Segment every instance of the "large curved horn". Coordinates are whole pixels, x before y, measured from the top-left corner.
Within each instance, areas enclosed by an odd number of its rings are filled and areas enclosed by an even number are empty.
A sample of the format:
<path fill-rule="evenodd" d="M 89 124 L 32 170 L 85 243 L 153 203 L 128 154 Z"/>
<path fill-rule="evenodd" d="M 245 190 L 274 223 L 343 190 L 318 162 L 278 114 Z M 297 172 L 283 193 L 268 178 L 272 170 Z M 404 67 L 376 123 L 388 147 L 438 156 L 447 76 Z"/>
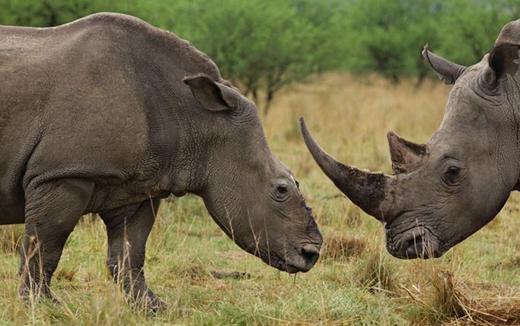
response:
<path fill-rule="evenodd" d="M 300 126 L 302 134 L 306 144 L 314 159 L 323 171 L 344 194 L 355 204 L 368 214 L 383 222 L 384 213 L 382 208 L 385 197 L 385 186 L 389 181 L 390 177 L 380 173 L 372 173 L 360 170 L 341 163 L 337 161 L 321 149 L 321 148 L 311 136 L 302 117 L 300 120 Z"/>

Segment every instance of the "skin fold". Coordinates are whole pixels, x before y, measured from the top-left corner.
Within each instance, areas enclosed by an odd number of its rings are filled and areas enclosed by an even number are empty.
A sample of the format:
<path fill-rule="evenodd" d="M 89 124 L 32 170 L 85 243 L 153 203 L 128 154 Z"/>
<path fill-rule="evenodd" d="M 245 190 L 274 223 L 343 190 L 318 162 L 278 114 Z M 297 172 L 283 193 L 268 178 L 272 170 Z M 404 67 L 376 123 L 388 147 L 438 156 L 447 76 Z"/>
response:
<path fill-rule="evenodd" d="M 322 239 L 309 207 L 305 203 L 293 174 L 269 150 L 255 106 L 227 81 L 223 80 L 217 67 L 207 56 L 173 34 L 154 27 L 134 17 L 117 14 L 95 14 L 61 26 L 50 28 L 0 27 L 0 224 L 25 223 L 26 231 L 21 259 L 22 295 L 36 294 L 52 297 L 49 286 L 65 242 L 82 214 L 97 212 L 106 225 L 109 246 L 107 264 L 115 280 L 119 280 L 130 297 L 155 310 L 164 305 L 146 285 L 143 270 L 146 242 L 162 198 L 172 194 L 179 196 L 189 193 L 201 196 L 214 221 L 242 248 L 275 268 L 292 273 L 309 271 L 318 258 Z"/>
<path fill-rule="evenodd" d="M 427 144 L 415 144 L 400 137 L 395 132 L 389 132 L 388 136 L 393 172 L 392 176 L 364 171 L 339 162 L 323 151 L 310 134 L 302 119 L 301 126 L 304 139 L 312 155 L 322 170 L 346 196 L 367 213 L 375 217 L 384 224 L 388 252 L 400 259 L 439 257 L 448 250 L 484 226 L 496 216 L 507 200 L 511 192 L 518 189 L 520 170 L 520 75 L 519 71 L 520 19 L 506 24 L 499 35 L 492 50 L 474 65 L 467 67 L 453 63 L 433 53 L 426 46 L 423 52 L 424 58 L 442 80 L 452 85 L 442 123 Z"/>

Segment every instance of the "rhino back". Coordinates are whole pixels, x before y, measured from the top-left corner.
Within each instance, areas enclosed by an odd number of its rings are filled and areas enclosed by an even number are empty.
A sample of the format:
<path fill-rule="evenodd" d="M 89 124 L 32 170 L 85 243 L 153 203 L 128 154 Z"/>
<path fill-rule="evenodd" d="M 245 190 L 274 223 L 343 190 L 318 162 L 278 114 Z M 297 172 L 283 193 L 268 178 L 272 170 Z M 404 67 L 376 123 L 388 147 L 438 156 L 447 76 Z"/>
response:
<path fill-rule="evenodd" d="M 8 210 L 20 214 L 23 203 L 23 187 L 36 178 L 88 177 L 122 183 L 131 178 L 152 182 L 161 166 L 165 151 L 174 156 L 177 139 L 182 136 L 178 121 L 193 113 L 194 100 L 182 81 L 184 76 L 203 72 L 219 80 L 219 72 L 213 62 L 186 42 L 169 33 L 153 27 L 134 17 L 116 14 L 96 14 L 62 26 L 51 28 L 0 27 L 0 216 Z"/>

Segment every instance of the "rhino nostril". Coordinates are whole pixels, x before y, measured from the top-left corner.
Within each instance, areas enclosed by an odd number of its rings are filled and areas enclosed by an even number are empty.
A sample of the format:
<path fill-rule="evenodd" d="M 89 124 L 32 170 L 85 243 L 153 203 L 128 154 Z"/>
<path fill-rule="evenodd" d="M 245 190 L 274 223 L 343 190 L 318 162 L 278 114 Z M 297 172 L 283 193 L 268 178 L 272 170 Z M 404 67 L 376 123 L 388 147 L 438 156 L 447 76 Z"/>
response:
<path fill-rule="evenodd" d="M 406 241 L 405 246 L 405 251 L 406 257 L 411 258 L 415 258 L 422 257 L 424 254 L 423 250 L 424 252 L 423 241 L 422 236 L 418 235 Z"/>
<path fill-rule="evenodd" d="M 302 255 L 305 260 L 307 264 L 311 266 L 314 265 L 318 258 L 320 253 L 318 248 L 316 246 L 309 244 L 306 245 L 302 247 Z"/>

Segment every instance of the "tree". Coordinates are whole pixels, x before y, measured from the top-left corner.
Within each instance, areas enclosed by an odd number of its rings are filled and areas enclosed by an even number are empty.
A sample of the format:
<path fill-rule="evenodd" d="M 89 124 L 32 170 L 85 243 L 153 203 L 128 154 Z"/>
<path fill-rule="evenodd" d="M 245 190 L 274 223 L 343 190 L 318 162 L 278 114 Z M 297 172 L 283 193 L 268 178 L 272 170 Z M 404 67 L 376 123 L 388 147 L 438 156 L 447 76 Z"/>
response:
<path fill-rule="evenodd" d="M 276 93 L 286 85 L 303 80 L 312 74 L 331 68 L 332 57 L 339 55 L 332 48 L 329 35 L 325 32 L 330 27 L 326 25 L 333 21 L 330 13 L 323 11 L 319 13 L 308 8 L 310 1 L 296 1 L 258 0 L 240 1 L 196 0 L 182 3 L 175 7 L 174 18 L 167 27 L 192 42 L 216 61 L 226 78 L 241 86 L 246 94 L 258 101 L 261 94 L 263 95 L 264 113 L 266 114 Z M 320 6 L 319 2 L 312 2 L 316 6 Z M 329 17 L 325 17 L 324 13 L 328 13 Z"/>
<path fill-rule="evenodd" d="M 452 60 L 465 65 L 473 64 L 479 61 L 485 53 L 491 49 L 498 34 L 503 25 L 507 22 L 518 18 L 520 8 L 518 0 L 497 0 L 493 1 L 473 0 L 448 0 L 438 2 L 440 13 L 440 18 L 438 22 L 439 38 L 441 42 L 436 50 Z"/>
<path fill-rule="evenodd" d="M 14 25 L 44 27 L 60 25 L 89 14 L 102 11 L 133 12 L 138 0 L 129 0 L 124 3 L 113 0 L 40 0 L 36 1 L 24 0 L 0 0 L 0 24 L 7 25 Z"/>
<path fill-rule="evenodd" d="M 166 0 L 158 1 L 136 0 L 0 0 L 0 24 L 39 26 L 55 26 L 94 12 L 111 11 L 133 14 L 159 27 L 173 31 L 188 40 L 215 60 L 223 74 L 257 102 L 262 102 L 266 114 L 274 97 L 284 87 L 292 83 L 304 81 L 314 74 L 332 70 L 344 70 L 357 73 L 379 73 L 397 83 L 403 76 L 417 76 L 419 85 L 429 71 L 420 54 L 422 46 L 428 42 L 435 51 L 461 64 L 474 64 L 491 48 L 500 29 L 507 21 L 517 18 L 520 14 L 519 0 L 299 0 Z"/>
<path fill-rule="evenodd" d="M 371 72 L 376 72 L 388 78 L 397 83 L 403 75 L 416 75 L 421 71 L 420 50 L 426 40 L 435 38 L 435 29 L 431 22 L 434 16 L 431 7 L 432 1 L 428 0 L 419 1 L 409 0 L 390 1 L 382 0 L 356 0 L 351 3 L 345 15 L 346 26 L 349 48 L 349 59 L 346 63 L 346 68 L 351 71 L 364 73 Z"/>

